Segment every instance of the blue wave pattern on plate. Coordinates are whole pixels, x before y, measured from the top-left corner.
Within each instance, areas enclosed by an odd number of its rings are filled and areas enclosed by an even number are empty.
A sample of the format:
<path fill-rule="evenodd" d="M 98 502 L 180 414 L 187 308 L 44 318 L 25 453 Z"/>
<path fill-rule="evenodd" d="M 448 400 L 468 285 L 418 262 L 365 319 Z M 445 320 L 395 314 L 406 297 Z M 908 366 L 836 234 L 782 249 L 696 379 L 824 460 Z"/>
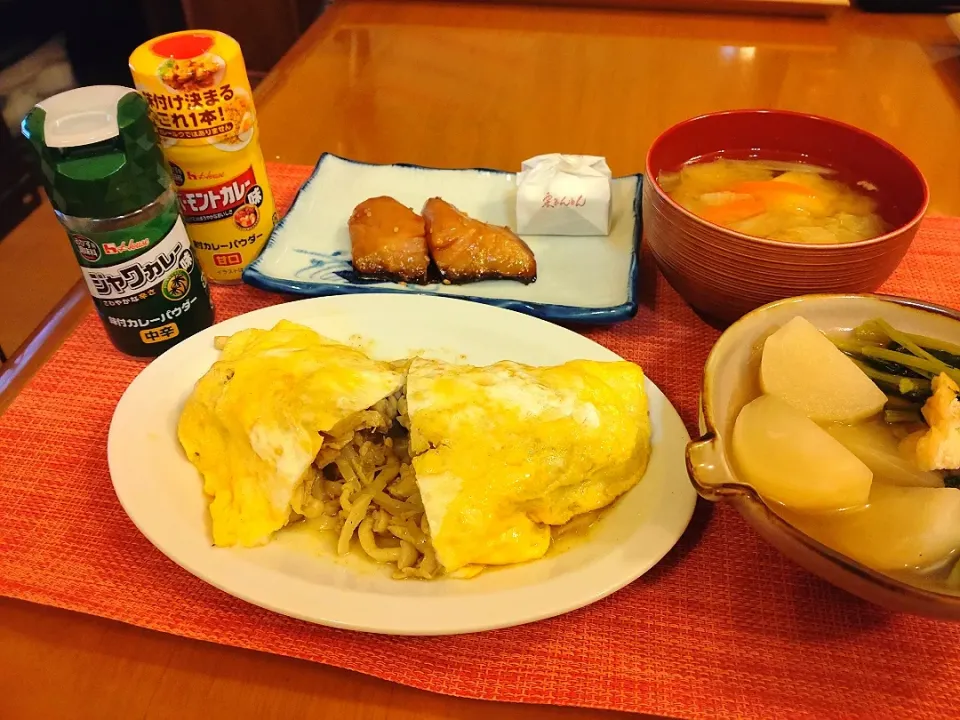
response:
<path fill-rule="evenodd" d="M 562 238 L 524 237 L 538 258 L 538 282 L 526 286 L 510 281 L 489 281 L 456 286 L 442 284 L 416 285 L 373 280 L 359 276 L 352 268 L 347 220 L 355 205 L 366 198 L 387 194 L 414 208 L 431 196 L 441 196 L 474 217 L 493 223 L 514 227 L 515 175 L 504 171 L 481 169 L 444 170 L 405 164 L 385 165 L 367 164 L 324 153 L 300 190 L 286 216 L 278 223 L 259 258 L 246 269 L 243 278 L 249 284 L 270 291 L 308 296 L 321 296 L 376 292 L 397 292 L 447 296 L 500 306 L 556 322 L 602 324 L 624 321 L 637 314 L 636 300 L 641 230 L 640 205 L 642 175 L 614 179 L 611 235 L 606 237 Z"/>
<path fill-rule="evenodd" d="M 304 255 L 308 258 L 308 265 L 299 268 L 295 274 L 299 278 L 316 282 L 327 282 L 334 281 L 338 278 L 351 282 L 358 281 L 352 265 L 345 252 L 337 250 L 331 253 L 324 253 L 300 249 L 296 249 L 297 253 Z"/>
<path fill-rule="evenodd" d="M 297 270 L 295 274 L 299 278 L 312 282 L 320 283 L 342 281 L 353 284 L 371 286 L 389 286 L 391 283 L 362 276 L 354 270 L 346 252 L 337 250 L 331 253 L 323 253 L 300 249 L 295 251 L 309 257 L 309 264 Z M 402 289 L 423 294 L 436 294 L 441 286 L 436 283 L 424 285 L 399 285 Z"/>

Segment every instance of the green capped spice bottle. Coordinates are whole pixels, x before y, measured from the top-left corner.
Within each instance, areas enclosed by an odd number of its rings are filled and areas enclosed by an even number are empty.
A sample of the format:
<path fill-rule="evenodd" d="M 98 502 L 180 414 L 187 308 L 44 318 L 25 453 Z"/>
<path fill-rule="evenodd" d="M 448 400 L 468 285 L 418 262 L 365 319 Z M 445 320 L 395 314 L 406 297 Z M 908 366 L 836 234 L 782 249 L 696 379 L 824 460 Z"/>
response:
<path fill-rule="evenodd" d="M 61 93 L 37 104 L 24 118 L 21 129 L 38 153 L 47 194 L 67 232 L 84 278 L 110 339 L 120 351 L 136 357 L 155 357 L 182 340 L 212 325 L 214 314 L 206 280 L 195 257 L 178 206 L 170 170 L 162 154 L 144 99 L 132 89 L 118 86 L 91 86 Z"/>

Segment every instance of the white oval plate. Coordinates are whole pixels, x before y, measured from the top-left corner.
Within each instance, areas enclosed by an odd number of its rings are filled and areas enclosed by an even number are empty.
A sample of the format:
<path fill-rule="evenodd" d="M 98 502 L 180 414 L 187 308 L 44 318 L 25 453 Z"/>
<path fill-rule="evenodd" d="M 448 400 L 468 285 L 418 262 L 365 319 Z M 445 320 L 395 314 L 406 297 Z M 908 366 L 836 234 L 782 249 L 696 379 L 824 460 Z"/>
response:
<path fill-rule="evenodd" d="M 395 359 L 415 354 L 483 365 L 506 359 L 534 365 L 552 365 L 579 358 L 611 362 L 619 356 L 579 334 L 517 312 L 471 302 L 430 296 L 383 294 L 316 298 L 269 307 L 227 320 L 180 343 L 147 366 L 126 390 L 117 407 L 109 431 L 108 460 L 116 495 L 134 524 L 163 553 L 197 577 L 238 598 L 276 612 L 328 626 L 387 634 L 436 635 L 472 632 L 518 625 L 554 616 L 588 605 L 616 591 L 646 572 L 672 548 L 690 521 L 696 496 L 685 470 L 685 447 L 690 438 L 677 412 L 651 381 L 646 381 L 653 431 L 651 460 L 643 480 L 616 503 L 590 533 L 567 549 L 531 563 L 490 571 L 470 580 L 443 579 L 432 582 L 393 580 L 384 569 L 360 557 L 337 558 L 331 537 L 285 529 L 269 546 L 253 549 L 222 549 L 211 545 L 207 505 L 199 475 L 186 458 L 175 435 L 181 407 L 197 381 L 218 357 L 213 337 L 252 327 L 269 328 L 282 318 L 302 323 L 329 337 L 361 347 L 378 359 Z"/>

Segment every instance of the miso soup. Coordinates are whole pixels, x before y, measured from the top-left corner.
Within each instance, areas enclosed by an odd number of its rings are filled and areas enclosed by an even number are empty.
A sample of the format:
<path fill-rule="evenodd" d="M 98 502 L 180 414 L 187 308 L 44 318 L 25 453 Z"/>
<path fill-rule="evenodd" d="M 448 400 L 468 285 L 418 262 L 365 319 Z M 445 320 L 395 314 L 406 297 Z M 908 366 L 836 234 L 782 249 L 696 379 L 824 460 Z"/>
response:
<path fill-rule="evenodd" d="M 657 180 L 669 197 L 692 213 L 712 223 L 755 237 L 782 242 L 808 244 L 839 244 L 867 240 L 884 234 L 890 229 L 879 214 L 869 184 L 851 185 L 839 180 L 834 170 L 810 164 L 757 159 L 743 160 L 717 158 L 712 160 L 686 163 L 678 172 L 661 172 Z"/>

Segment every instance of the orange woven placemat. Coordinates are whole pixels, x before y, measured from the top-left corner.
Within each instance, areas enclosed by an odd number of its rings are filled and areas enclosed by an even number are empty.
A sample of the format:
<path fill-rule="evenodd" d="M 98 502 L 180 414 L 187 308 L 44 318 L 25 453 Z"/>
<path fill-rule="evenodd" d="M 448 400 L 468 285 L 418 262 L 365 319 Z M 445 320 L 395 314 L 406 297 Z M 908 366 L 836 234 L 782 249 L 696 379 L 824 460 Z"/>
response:
<path fill-rule="evenodd" d="M 110 486 L 105 449 L 109 420 L 121 393 L 144 365 L 114 351 L 92 313 L 0 419 L 0 594 L 92 614 L 170 633 L 327 663 L 441 693 L 494 700 L 586 706 L 698 718 L 928 718 L 960 715 L 960 625 L 888 613 L 832 588 L 782 558 L 750 531 L 732 509 L 701 504 L 686 535 L 661 564 L 627 588 L 592 606 L 558 618 L 508 630 L 449 638 L 392 638 L 329 629 L 275 615 L 228 596 L 181 570 L 147 542 L 123 513 Z M 701 369 L 716 334 L 687 308 L 644 258 L 640 313 L 633 321 L 587 334 L 621 355 L 640 363 L 694 428 Z M 960 307 L 960 285 L 955 280 L 960 254 L 960 218 L 926 220 L 910 253 L 884 290 Z M 242 287 L 215 289 L 219 320 L 284 300 L 280 297 Z M 309 168 L 275 165 L 269 171 L 281 206 L 287 206 Z"/>

